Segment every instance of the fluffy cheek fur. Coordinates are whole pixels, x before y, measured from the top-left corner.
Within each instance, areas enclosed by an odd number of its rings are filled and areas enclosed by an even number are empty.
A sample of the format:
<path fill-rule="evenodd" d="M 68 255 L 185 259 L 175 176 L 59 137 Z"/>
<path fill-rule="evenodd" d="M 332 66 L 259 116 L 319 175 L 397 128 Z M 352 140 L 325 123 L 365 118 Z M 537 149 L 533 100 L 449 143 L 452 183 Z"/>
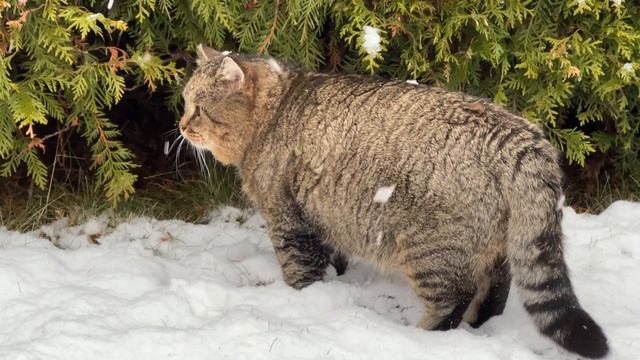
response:
<path fill-rule="evenodd" d="M 192 127 L 191 132 L 186 130 L 183 134 L 186 139 L 192 144 L 197 147 L 211 151 L 215 158 L 220 162 L 225 165 L 233 164 L 235 160 L 229 141 L 229 133 L 223 129 L 218 128 L 211 126 L 198 126 L 195 123 Z"/>
<path fill-rule="evenodd" d="M 225 144 L 221 137 L 218 137 L 214 134 L 212 134 L 207 144 L 207 148 L 211 151 L 215 158 L 224 165 L 235 164 L 236 160 L 233 155 L 233 152 L 228 147 L 224 146 Z"/>
<path fill-rule="evenodd" d="M 185 108 L 185 113 L 180 122 L 180 130 L 182 135 L 195 147 L 211 151 L 216 158 L 225 165 L 233 163 L 232 155 L 227 145 L 229 133 L 222 128 L 211 124 L 205 117 L 195 115 L 195 107 L 191 102 L 187 102 Z"/>

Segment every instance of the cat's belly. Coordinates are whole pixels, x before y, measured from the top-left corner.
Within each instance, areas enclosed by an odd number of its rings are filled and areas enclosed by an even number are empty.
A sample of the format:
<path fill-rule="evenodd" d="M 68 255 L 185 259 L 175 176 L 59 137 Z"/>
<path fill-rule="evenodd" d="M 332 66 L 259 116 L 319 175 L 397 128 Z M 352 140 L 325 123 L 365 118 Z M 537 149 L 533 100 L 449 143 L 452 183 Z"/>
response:
<path fill-rule="evenodd" d="M 506 213 L 504 206 L 490 186 L 481 187 L 484 191 L 462 191 L 456 194 L 447 192 L 447 186 L 441 185 L 438 193 L 432 192 L 419 184 L 405 179 L 390 179 L 377 182 L 377 184 L 391 184 L 384 186 L 363 186 L 363 182 L 358 183 L 359 178 L 353 176 L 352 192 L 336 192 L 332 186 L 334 179 L 316 180 L 314 188 L 305 193 L 305 208 L 326 235 L 324 240 L 329 245 L 343 252 L 369 259 L 386 267 L 402 267 L 404 263 L 403 252 L 409 243 L 418 238 L 425 239 L 425 234 L 434 234 L 440 232 L 443 224 L 449 225 L 455 223 L 464 229 L 464 246 L 468 248 L 470 254 L 482 255 L 491 252 L 497 240 L 502 239 L 506 230 L 503 221 Z M 439 241 L 448 241 L 440 236 L 435 236 L 429 246 L 437 247 L 450 245 L 435 243 Z"/>

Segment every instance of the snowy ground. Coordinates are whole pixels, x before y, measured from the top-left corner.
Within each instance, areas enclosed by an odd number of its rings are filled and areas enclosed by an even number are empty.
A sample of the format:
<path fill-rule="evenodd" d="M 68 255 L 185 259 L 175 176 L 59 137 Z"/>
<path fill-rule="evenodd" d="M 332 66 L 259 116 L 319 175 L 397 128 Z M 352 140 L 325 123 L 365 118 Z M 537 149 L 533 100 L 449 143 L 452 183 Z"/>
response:
<path fill-rule="evenodd" d="M 398 274 L 381 274 L 363 261 L 352 264 L 345 275 L 338 277 L 330 273 L 324 281 L 297 292 L 284 284 L 261 218 L 228 208 L 214 212 L 208 225 L 140 218 L 112 227 L 103 219 L 95 219 L 81 226 L 67 226 L 63 220 L 26 235 L 0 228 L 0 359 L 411 359 L 576 359 L 537 334 L 513 291 L 504 315 L 493 319 L 477 330 L 464 326 L 449 332 L 428 332 L 415 327 L 421 315 L 421 304 Z M 612 359 L 640 359 L 640 203 L 617 202 L 599 216 L 577 215 L 570 207 L 565 209 L 566 252 L 575 287 L 582 304 L 605 329 L 613 349 Z"/>

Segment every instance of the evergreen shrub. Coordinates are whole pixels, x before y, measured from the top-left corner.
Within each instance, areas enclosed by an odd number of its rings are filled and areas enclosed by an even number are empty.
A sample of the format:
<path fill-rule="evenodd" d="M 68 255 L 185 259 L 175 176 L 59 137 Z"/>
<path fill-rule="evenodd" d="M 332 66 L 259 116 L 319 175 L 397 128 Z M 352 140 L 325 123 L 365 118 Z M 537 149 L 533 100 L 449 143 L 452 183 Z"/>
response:
<path fill-rule="evenodd" d="M 315 70 L 361 72 L 408 79 L 491 98 L 543 126 L 556 146 L 563 151 L 569 163 L 583 165 L 596 153 L 609 159 L 618 175 L 639 177 L 640 127 L 640 3 L 626 0 L 445 0 L 418 1 L 404 0 L 326 0 L 0 0 L 0 175 L 9 176 L 24 168 L 37 187 L 45 188 L 55 162 L 45 160 L 62 138 L 85 142 L 90 148 L 92 169 L 96 182 L 114 203 L 132 194 L 136 180 L 136 160 L 119 139 L 121 131 L 106 114 L 133 89 L 145 88 L 149 92 L 164 91 L 168 108 L 179 114 L 181 80 L 194 67 L 193 49 L 201 42 L 217 48 L 273 55 Z M 372 51 L 363 46 L 366 26 L 380 37 L 379 49 Z"/>

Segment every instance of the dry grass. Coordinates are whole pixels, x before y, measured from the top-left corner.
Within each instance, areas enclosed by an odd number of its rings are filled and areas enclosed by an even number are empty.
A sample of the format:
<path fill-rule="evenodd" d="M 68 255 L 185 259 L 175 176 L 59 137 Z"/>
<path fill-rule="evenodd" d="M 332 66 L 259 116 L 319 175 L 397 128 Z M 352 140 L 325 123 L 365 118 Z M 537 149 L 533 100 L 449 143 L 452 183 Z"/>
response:
<path fill-rule="evenodd" d="M 220 204 L 228 204 L 242 207 L 246 205 L 246 201 L 239 190 L 239 182 L 232 168 L 213 168 L 209 176 L 194 172 L 179 176 L 174 173 L 157 175 L 143 180 L 144 187 L 138 189 L 130 199 L 114 207 L 105 199 L 100 190 L 95 188 L 88 177 L 81 179 L 73 188 L 67 184 L 52 183 L 50 191 L 40 191 L 29 185 L 24 186 L 11 180 L 0 179 L 0 225 L 13 230 L 28 231 L 38 228 L 43 224 L 65 217 L 73 224 L 80 223 L 91 217 L 100 215 L 106 212 L 117 222 L 137 216 L 147 216 L 159 219 L 180 219 L 195 223 L 206 221 L 211 208 Z"/>
<path fill-rule="evenodd" d="M 614 178 L 610 177 L 606 174 L 594 180 L 587 184 L 571 184 L 567 189 L 567 205 L 572 207 L 578 212 L 587 212 L 596 214 L 604 210 L 613 202 L 619 200 L 640 201 L 640 180 L 631 176 L 624 178 Z"/>

